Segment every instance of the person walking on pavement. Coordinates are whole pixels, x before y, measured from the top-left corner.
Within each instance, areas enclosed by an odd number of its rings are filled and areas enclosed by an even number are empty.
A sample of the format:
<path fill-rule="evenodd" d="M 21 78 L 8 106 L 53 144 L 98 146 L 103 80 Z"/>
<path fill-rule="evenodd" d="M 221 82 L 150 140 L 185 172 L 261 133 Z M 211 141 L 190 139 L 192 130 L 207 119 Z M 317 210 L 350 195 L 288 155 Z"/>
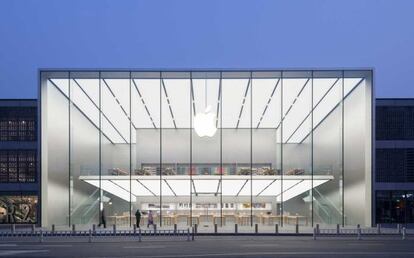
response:
<path fill-rule="evenodd" d="M 152 225 L 154 228 L 154 225 L 153 214 L 151 210 L 150 210 L 148 214 L 148 220 L 147 227 L 148 229 L 149 225 Z"/>
<path fill-rule="evenodd" d="M 136 224 L 139 229 L 140 227 L 141 213 L 139 209 L 137 209 L 135 214 L 136 220 Z"/>
<path fill-rule="evenodd" d="M 101 214 L 100 222 L 98 226 L 99 228 L 102 224 L 103 225 L 105 229 L 106 227 L 106 222 L 105 213 L 105 209 L 102 209 Z"/>

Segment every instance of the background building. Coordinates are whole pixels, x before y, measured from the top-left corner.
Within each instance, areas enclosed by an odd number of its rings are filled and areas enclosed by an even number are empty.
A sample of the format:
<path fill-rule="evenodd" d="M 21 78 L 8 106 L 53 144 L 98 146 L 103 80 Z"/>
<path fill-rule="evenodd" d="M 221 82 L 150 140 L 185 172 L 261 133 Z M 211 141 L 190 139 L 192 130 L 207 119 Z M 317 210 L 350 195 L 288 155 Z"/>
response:
<path fill-rule="evenodd" d="M 37 223 L 40 217 L 38 200 L 39 192 L 39 168 L 37 151 L 38 147 L 37 118 L 37 100 L 0 100 L 0 223 L 4 224 L 13 223 Z"/>
<path fill-rule="evenodd" d="M 376 148 L 375 191 L 375 206 L 376 214 L 375 219 L 376 223 L 414 223 L 414 99 L 376 99 Z"/>
<path fill-rule="evenodd" d="M 340 70 L 270 71 L 41 71 L 41 93 L 42 213 L 42 225 L 97 224 L 104 210 L 109 224 L 131 226 L 136 208 L 144 211 L 144 221 L 148 212 L 153 212 L 158 225 L 196 223 L 207 227 L 216 224 L 230 226 L 236 222 L 241 226 L 250 226 L 254 223 L 292 225 L 297 223 L 310 226 L 314 224 L 371 225 L 372 100 L 372 72 L 368 70 Z"/>

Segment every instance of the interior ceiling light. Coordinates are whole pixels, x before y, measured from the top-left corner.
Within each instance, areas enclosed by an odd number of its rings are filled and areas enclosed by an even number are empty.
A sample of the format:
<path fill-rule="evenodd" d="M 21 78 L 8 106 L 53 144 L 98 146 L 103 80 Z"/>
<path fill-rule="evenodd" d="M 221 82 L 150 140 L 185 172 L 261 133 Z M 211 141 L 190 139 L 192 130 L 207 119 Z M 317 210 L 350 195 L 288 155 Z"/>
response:
<path fill-rule="evenodd" d="M 197 113 L 194 118 L 194 127 L 195 131 L 199 137 L 210 137 L 214 136 L 217 130 L 216 123 L 216 117 L 214 113 L 212 111 L 211 105 L 207 105 L 207 79 L 205 79 L 205 108 L 204 112 Z"/>

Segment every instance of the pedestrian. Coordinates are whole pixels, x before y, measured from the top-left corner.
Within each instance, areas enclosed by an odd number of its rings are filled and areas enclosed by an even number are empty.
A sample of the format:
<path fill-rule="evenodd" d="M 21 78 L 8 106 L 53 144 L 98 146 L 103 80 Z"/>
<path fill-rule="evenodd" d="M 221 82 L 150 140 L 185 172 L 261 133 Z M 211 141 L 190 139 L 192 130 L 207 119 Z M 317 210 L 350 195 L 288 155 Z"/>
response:
<path fill-rule="evenodd" d="M 140 227 L 141 213 L 139 209 L 137 209 L 135 214 L 136 220 L 136 224 L 139 229 Z"/>
<path fill-rule="evenodd" d="M 154 228 L 153 214 L 151 210 L 150 210 L 148 214 L 148 220 L 147 227 L 148 229 L 149 225 L 152 225 Z"/>
<path fill-rule="evenodd" d="M 101 212 L 100 222 L 98 226 L 99 228 L 102 224 L 104 227 L 105 228 L 106 228 L 106 224 L 105 211 L 103 208 Z"/>

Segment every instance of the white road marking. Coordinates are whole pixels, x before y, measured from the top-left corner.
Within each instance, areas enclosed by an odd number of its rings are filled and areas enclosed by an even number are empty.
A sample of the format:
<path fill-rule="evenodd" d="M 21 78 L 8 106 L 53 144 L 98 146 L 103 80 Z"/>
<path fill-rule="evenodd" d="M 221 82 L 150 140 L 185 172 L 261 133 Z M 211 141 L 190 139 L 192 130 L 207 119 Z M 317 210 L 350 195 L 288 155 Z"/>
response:
<path fill-rule="evenodd" d="M 240 247 L 272 247 L 281 246 L 277 244 L 272 243 L 274 244 L 268 243 L 270 244 L 261 244 L 257 243 L 259 244 L 245 244 Z"/>
<path fill-rule="evenodd" d="M 0 250 L 0 256 L 6 256 L 19 255 L 23 254 L 38 253 L 45 253 L 50 251 L 48 250 Z"/>
<path fill-rule="evenodd" d="M 0 247 L 12 247 L 17 246 L 17 244 L 0 244 Z"/>
<path fill-rule="evenodd" d="M 155 245 L 157 246 L 125 246 L 122 248 L 131 249 L 155 249 L 166 248 L 166 246 L 161 246 Z"/>
<path fill-rule="evenodd" d="M 186 257 L 215 257 L 238 256 L 247 256 L 249 257 L 254 256 L 267 255 L 271 256 L 280 255 L 286 255 L 302 257 L 308 255 L 313 255 L 311 256 L 320 255 L 334 256 L 341 255 L 348 255 L 357 256 L 368 255 L 372 256 L 373 255 L 377 256 L 392 255 L 399 255 L 410 256 L 414 255 L 414 252 L 245 252 L 241 253 L 226 253 L 204 254 L 188 254 L 166 255 L 144 256 L 139 257 L 154 258 L 163 258 Z M 126 258 L 127 256 L 123 257 Z"/>

